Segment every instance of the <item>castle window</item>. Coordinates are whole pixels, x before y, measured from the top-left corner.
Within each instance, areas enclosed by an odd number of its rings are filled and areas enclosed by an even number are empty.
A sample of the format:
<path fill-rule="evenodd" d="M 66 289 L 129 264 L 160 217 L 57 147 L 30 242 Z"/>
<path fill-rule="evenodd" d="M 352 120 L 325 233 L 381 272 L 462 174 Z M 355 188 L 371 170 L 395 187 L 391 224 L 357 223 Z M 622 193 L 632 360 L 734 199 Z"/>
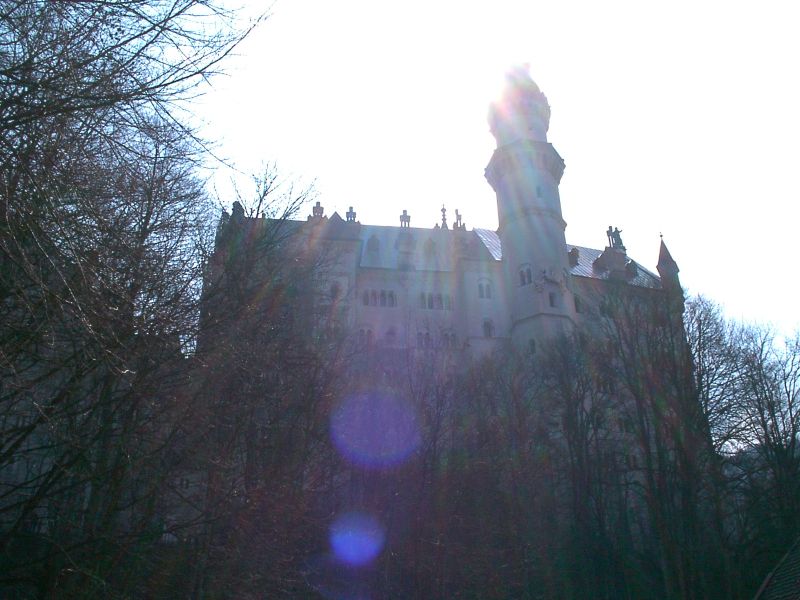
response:
<path fill-rule="evenodd" d="M 330 296 L 332 301 L 335 301 L 339 299 L 340 293 L 340 287 L 338 283 L 337 282 L 333 282 L 330 287 Z"/>
<path fill-rule="evenodd" d="M 368 347 L 372 347 L 373 343 L 373 333 L 371 329 L 366 330 L 366 343 Z"/>
<path fill-rule="evenodd" d="M 378 300 L 377 293 L 374 289 L 373 291 L 372 289 L 370 299 L 370 304 L 373 306 L 377 306 Z"/>
<path fill-rule="evenodd" d="M 536 349 L 536 344 L 535 340 L 531 338 L 528 342 L 528 350 L 529 354 L 533 355 L 535 353 Z"/>
<path fill-rule="evenodd" d="M 548 296 L 549 298 L 549 303 L 550 307 L 556 307 L 557 305 L 557 294 L 554 292 L 550 292 Z"/>
<path fill-rule="evenodd" d="M 387 303 L 387 297 L 386 292 L 385 290 L 381 290 L 380 295 L 380 306 L 385 307 Z"/>
<path fill-rule="evenodd" d="M 576 295 L 574 298 L 575 309 L 576 313 L 581 313 L 583 312 L 583 308 L 580 297 Z"/>
<path fill-rule="evenodd" d="M 395 295 L 393 291 L 389 291 L 388 294 L 388 306 L 393 307 L 397 306 L 396 305 L 396 299 Z"/>
<path fill-rule="evenodd" d="M 420 308 L 425 309 L 427 306 L 425 293 L 421 293 L 420 296 Z"/>
<path fill-rule="evenodd" d="M 437 294 L 435 297 L 435 308 L 439 310 L 443 310 L 443 299 L 441 294 Z"/>
<path fill-rule="evenodd" d="M 368 306 L 369 304 L 369 293 L 368 291 L 364 291 L 362 295 L 362 302 L 364 306 Z"/>
<path fill-rule="evenodd" d="M 448 310 L 452 310 L 452 299 L 450 295 L 449 294 L 445 296 L 445 309 Z"/>
<path fill-rule="evenodd" d="M 430 309 L 434 309 L 433 296 L 430 292 L 427 296 L 427 308 Z"/>
<path fill-rule="evenodd" d="M 417 347 L 421 348 L 423 345 L 424 340 L 423 333 L 418 331 L 417 336 Z"/>
<path fill-rule="evenodd" d="M 375 253 L 379 252 L 379 242 L 374 234 L 367 240 L 367 248 L 368 252 Z"/>
<path fill-rule="evenodd" d="M 481 280 L 479 283 L 479 298 L 486 299 L 491 299 L 492 295 L 492 291 L 490 282 L 486 280 Z"/>
<path fill-rule="evenodd" d="M 485 338 L 492 338 L 494 335 L 494 327 L 493 322 L 489 319 L 485 319 L 483 323 L 483 334 Z"/>
<path fill-rule="evenodd" d="M 525 264 L 520 267 L 519 274 L 520 282 L 520 286 L 530 285 L 532 282 L 532 273 L 531 269 L 529 265 Z"/>
<path fill-rule="evenodd" d="M 394 327 L 390 327 L 386 335 L 387 343 L 390 345 L 394 345 L 396 341 L 396 331 Z"/>

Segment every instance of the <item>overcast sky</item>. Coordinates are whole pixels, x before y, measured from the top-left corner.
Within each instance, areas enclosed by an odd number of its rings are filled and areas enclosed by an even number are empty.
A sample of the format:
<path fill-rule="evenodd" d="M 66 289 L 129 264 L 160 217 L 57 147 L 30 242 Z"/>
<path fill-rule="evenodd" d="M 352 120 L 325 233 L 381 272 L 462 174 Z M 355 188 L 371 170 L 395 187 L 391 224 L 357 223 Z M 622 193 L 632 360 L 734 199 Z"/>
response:
<path fill-rule="evenodd" d="M 488 104 L 501 90 L 504 72 L 512 65 L 525 62 L 553 108 L 549 138 L 567 164 L 560 190 L 568 242 L 602 249 L 608 224 L 619 227 L 630 256 L 651 270 L 655 266 L 661 232 L 680 268 L 684 286 L 724 304 L 730 317 L 773 323 L 784 333 L 799 327 L 797 291 L 800 179 L 800 10 L 796 2 L 604 1 L 551 0 L 546 2 L 411 0 L 277 0 L 271 15 L 227 65 L 229 75 L 215 80 L 200 109 L 206 135 L 221 140 L 218 151 L 245 173 L 275 160 L 284 174 L 316 181 L 327 214 L 354 206 L 361 223 L 396 225 L 403 208 L 412 215 L 412 226 L 434 226 L 445 203 L 450 219 L 458 208 L 468 227 L 497 228 L 496 199 L 482 173 L 495 146 L 486 121 Z M 232 174 L 220 167 L 216 180 L 221 191 Z"/>

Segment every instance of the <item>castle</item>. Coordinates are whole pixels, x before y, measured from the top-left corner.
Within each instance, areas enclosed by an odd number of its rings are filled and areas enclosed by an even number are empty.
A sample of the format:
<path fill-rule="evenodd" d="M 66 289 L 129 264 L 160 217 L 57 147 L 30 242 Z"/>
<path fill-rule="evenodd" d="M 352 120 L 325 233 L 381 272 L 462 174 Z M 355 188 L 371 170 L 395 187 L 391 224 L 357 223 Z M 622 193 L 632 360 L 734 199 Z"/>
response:
<path fill-rule="evenodd" d="M 489 124 L 497 145 L 484 174 L 496 193 L 499 224 L 497 231 L 478 228 L 467 230 L 458 211 L 450 224 L 443 206 L 441 223 L 432 228 L 411 227 L 411 216 L 403 209 L 399 226 L 364 225 L 358 222 L 352 206 L 343 219 L 337 212 L 328 217 L 319 201 L 305 222 L 293 221 L 293 228 L 305 242 L 336 250 L 321 291 L 339 330 L 348 331 L 364 345 L 398 349 L 431 348 L 468 349 L 477 356 L 491 351 L 501 341 L 509 341 L 519 350 L 534 350 L 539 341 L 565 331 L 594 311 L 609 282 L 622 283 L 637 289 L 680 289 L 677 266 L 662 240 L 658 266 L 660 278 L 628 257 L 618 229 L 608 227 L 608 244 L 602 251 L 566 242 L 559 190 L 565 162 L 547 139 L 550 115 L 549 102 L 524 68 L 510 71 L 501 99 L 490 107 Z M 224 223 L 264 220 L 245 216 L 241 204 L 235 203 L 231 217 L 223 215 Z"/>

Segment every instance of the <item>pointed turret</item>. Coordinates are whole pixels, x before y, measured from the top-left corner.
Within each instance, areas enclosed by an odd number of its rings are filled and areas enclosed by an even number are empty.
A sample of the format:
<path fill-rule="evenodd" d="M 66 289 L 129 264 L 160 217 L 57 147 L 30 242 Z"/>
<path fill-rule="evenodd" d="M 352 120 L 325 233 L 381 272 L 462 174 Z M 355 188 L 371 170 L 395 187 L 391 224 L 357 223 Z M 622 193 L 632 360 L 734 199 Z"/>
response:
<path fill-rule="evenodd" d="M 679 270 L 677 263 L 675 262 L 662 238 L 660 245 L 659 256 L 657 267 L 660 276 L 665 289 L 669 286 L 676 286 L 680 289 L 680 283 L 678 274 Z"/>

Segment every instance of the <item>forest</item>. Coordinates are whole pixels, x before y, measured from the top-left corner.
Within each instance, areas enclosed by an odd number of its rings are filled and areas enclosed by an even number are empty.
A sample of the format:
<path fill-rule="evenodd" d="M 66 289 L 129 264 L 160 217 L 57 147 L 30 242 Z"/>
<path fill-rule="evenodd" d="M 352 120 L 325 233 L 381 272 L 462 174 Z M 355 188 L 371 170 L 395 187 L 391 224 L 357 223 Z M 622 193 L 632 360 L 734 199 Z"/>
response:
<path fill-rule="evenodd" d="M 455 348 L 418 351 L 366 347 L 330 319 L 342 301 L 323 284 L 332 257 L 297 250 L 293 218 L 315 195 L 268 168 L 239 199 L 247 216 L 267 216 L 251 228 L 223 215 L 203 180 L 210 146 L 189 125 L 193 98 L 251 29 L 216 0 L 88 0 L 81 2 L 0 0 L 0 598 L 750 598 L 800 534 L 800 413 L 800 338 L 728 319 L 717 304 L 701 297 L 676 298 L 610 293 L 591 322 L 522 355 L 507 347 L 477 362 L 459 361 Z"/>

